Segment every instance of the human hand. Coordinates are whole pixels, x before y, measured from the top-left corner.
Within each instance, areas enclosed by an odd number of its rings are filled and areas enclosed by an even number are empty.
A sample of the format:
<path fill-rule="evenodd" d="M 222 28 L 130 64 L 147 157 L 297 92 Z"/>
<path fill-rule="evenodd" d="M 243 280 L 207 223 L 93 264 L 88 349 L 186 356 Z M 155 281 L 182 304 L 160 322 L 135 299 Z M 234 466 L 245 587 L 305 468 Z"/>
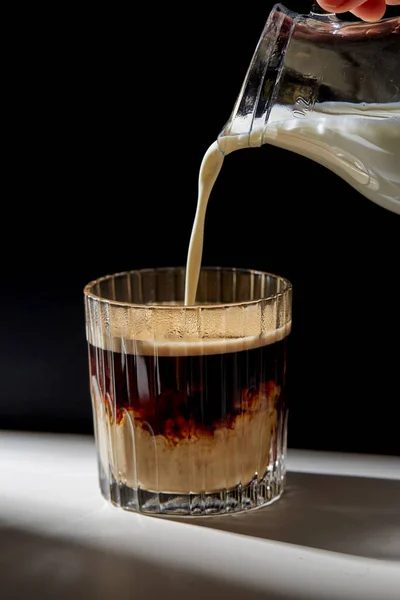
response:
<path fill-rule="evenodd" d="M 386 5 L 400 5 L 400 0 L 318 0 L 318 4 L 325 10 L 328 12 L 341 13 L 349 11 L 351 12 L 361 19 L 367 21 L 376 21 L 380 19 L 384 16 L 386 9 Z"/>

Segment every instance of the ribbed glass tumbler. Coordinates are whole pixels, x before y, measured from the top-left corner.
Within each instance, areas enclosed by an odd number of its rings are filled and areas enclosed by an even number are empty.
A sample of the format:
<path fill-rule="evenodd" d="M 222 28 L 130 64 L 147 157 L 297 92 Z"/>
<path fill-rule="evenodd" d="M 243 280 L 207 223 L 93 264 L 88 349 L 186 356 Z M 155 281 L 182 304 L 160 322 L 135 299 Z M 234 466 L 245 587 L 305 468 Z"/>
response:
<path fill-rule="evenodd" d="M 287 337 L 291 329 L 292 286 L 286 279 L 272 274 L 242 269 L 202 268 L 195 306 L 184 306 L 185 268 L 167 268 L 126 272 L 104 277 L 88 284 L 84 290 L 91 391 L 101 491 L 106 499 L 127 510 L 160 515 L 210 515 L 243 511 L 268 504 L 280 497 L 284 487 L 287 422 L 285 387 Z"/>

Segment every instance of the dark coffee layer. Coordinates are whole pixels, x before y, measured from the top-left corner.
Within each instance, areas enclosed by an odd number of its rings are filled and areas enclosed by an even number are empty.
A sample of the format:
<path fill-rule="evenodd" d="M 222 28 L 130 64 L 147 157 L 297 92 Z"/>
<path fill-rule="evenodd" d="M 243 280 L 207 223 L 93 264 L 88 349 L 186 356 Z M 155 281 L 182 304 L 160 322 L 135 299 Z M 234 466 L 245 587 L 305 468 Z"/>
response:
<path fill-rule="evenodd" d="M 236 352 L 188 356 L 161 356 L 120 353 L 89 346 L 91 376 L 96 378 L 98 389 L 105 401 L 110 420 L 119 423 L 125 411 L 133 412 L 135 425 L 140 425 L 154 435 L 162 434 L 169 439 L 177 440 L 190 438 L 202 434 L 212 434 L 217 427 L 233 427 L 237 416 L 271 408 L 276 404 L 284 404 L 284 370 L 286 347 L 286 337 L 274 343 Z"/>

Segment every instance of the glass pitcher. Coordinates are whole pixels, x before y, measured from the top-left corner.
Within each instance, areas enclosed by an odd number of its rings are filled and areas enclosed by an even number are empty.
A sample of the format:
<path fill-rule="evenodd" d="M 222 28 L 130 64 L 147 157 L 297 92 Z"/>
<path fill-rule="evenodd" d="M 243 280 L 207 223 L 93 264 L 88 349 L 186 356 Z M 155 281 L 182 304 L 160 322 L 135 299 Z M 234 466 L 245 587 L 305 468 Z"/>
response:
<path fill-rule="evenodd" d="M 267 143 L 301 154 L 325 166 L 341 177 L 367 198 L 393 212 L 400 214 L 400 17 L 389 18 L 373 23 L 340 21 L 334 14 L 319 14 L 299 15 L 278 4 L 272 9 L 258 44 L 231 116 L 218 138 L 220 149 L 225 153 L 240 147 L 257 147 Z"/>

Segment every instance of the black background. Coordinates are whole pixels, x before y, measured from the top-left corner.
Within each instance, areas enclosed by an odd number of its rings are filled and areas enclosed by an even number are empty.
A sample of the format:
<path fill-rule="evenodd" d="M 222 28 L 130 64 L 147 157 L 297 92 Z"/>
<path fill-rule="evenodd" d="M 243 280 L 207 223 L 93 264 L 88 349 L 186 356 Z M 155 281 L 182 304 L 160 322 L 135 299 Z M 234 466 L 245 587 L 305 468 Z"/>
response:
<path fill-rule="evenodd" d="M 3 280 L 1 298 L 2 330 L 0 352 L 0 428 L 44 431 L 92 433 L 92 422 L 88 383 L 82 288 L 87 281 L 110 272 L 144 267 L 184 265 L 196 201 L 198 169 L 205 150 L 213 142 L 229 116 L 272 3 L 239 4 L 203 2 L 198 5 L 143 7 L 133 13 L 109 7 L 79 15 L 60 8 L 52 15 L 52 27 L 40 26 L 25 40 L 13 89 L 8 90 L 13 106 L 12 126 L 16 129 L 9 151 L 12 184 L 2 231 Z M 399 274 L 399 217 L 363 198 L 333 173 L 302 157 L 277 148 L 266 147 L 234 153 L 227 158 L 210 201 L 205 231 L 204 264 L 255 268 L 277 272 L 289 278 L 294 286 L 294 323 L 288 372 L 291 404 L 289 446 L 297 447 L 400 455 L 399 413 L 400 385 L 399 375 L 400 301 L 396 291 Z M 289 2 L 286 6 L 307 13 L 310 4 Z"/>

